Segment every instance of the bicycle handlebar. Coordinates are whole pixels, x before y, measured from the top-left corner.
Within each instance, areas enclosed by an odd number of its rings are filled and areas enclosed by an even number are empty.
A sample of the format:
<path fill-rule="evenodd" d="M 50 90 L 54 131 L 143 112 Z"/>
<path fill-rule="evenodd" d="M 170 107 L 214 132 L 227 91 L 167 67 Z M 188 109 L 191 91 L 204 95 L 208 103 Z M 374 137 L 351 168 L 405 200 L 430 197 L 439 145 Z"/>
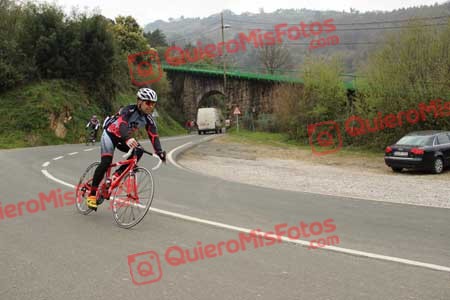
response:
<path fill-rule="evenodd" d="M 159 168 L 163 162 L 158 155 L 155 154 L 147 151 L 142 147 L 139 143 L 137 148 L 139 148 L 145 153 L 158 159 L 159 161 L 156 167 L 152 168 L 152 170 L 155 170 Z M 124 156 L 123 154 L 123 158 L 125 158 L 129 157 L 134 150 L 135 148 L 130 148 L 130 149 Z M 164 162 L 165 164 L 165 161 Z"/>
<path fill-rule="evenodd" d="M 151 156 L 155 157 L 159 159 L 159 156 L 147 151 L 139 144 L 139 146 L 137 147 L 135 147 L 140 149 L 145 153 Z M 124 158 L 129 157 L 134 150 L 135 148 L 130 148 L 130 149 L 126 154 L 122 156 Z"/>

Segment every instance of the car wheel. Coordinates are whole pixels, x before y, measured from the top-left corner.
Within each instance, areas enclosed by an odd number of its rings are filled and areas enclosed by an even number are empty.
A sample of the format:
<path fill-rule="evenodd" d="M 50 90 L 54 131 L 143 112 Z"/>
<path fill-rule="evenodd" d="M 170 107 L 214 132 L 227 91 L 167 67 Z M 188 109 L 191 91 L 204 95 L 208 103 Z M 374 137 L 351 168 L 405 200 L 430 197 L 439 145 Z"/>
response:
<path fill-rule="evenodd" d="M 392 167 L 393 172 L 400 173 L 403 169 L 404 168 Z"/>
<path fill-rule="evenodd" d="M 432 172 L 435 174 L 439 174 L 443 172 L 444 166 L 442 157 L 436 157 L 434 160 L 432 168 Z"/>
<path fill-rule="evenodd" d="M 202 134 L 201 130 L 198 130 L 198 134 L 201 135 Z"/>

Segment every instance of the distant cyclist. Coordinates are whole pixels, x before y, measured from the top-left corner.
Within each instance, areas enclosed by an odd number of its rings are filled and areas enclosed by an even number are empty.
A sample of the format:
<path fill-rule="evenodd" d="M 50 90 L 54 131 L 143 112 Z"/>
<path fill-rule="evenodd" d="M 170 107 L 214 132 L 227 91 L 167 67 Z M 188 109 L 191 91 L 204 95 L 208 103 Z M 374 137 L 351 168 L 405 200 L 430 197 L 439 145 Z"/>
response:
<path fill-rule="evenodd" d="M 93 115 L 88 123 L 87 122 L 86 128 L 89 129 L 94 132 L 93 138 L 95 143 L 97 137 L 97 133 L 99 129 L 100 125 L 100 121 L 98 120 L 96 115 Z"/>
<path fill-rule="evenodd" d="M 155 91 L 149 88 L 140 88 L 137 93 L 137 103 L 134 105 L 130 105 L 122 108 L 118 115 L 114 116 L 105 126 L 101 139 L 101 161 L 94 174 L 90 196 L 86 200 L 88 207 L 95 210 L 97 209 L 96 192 L 98 187 L 113 159 L 113 155 L 116 147 L 123 152 L 127 152 L 132 148 L 136 148 L 135 152 L 139 160 L 143 156 L 143 151 L 137 147 L 138 143 L 131 135 L 140 128 L 145 127 L 146 131 L 156 153 L 164 163 L 166 159 L 166 152 L 162 150 L 161 144 L 158 136 L 156 124 L 151 115 L 157 102 L 157 95 Z M 128 165 L 121 165 L 113 175 L 113 180 L 123 172 Z"/>

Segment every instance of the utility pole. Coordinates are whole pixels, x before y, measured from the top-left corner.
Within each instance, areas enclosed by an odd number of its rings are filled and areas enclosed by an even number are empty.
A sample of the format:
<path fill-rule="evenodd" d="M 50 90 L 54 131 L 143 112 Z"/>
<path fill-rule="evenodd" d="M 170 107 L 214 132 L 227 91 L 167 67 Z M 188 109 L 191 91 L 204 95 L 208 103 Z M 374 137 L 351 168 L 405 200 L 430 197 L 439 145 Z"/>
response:
<path fill-rule="evenodd" d="M 224 28 L 223 16 L 223 12 L 221 12 L 221 26 L 222 44 L 223 62 L 223 69 L 224 87 L 224 93 L 226 90 L 226 63 L 225 59 L 226 55 L 225 53 L 224 38 Z"/>

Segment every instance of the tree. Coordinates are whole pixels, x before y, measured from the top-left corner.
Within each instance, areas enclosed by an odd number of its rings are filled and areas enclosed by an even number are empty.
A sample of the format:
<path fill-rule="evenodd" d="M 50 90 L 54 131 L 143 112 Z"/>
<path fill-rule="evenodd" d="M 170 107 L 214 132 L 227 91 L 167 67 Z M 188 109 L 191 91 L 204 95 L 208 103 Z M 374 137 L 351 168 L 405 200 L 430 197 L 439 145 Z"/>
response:
<path fill-rule="evenodd" d="M 74 64 L 80 67 L 78 77 L 84 81 L 95 95 L 99 97 L 106 107 L 114 96 L 117 90 L 117 86 L 114 79 L 117 67 L 117 62 L 120 58 L 110 23 L 106 18 L 100 15 L 96 15 L 91 17 L 86 17 L 81 20 L 79 32 L 80 38 L 79 46 L 80 52 L 79 60 Z"/>
<path fill-rule="evenodd" d="M 130 16 L 124 17 L 125 16 L 120 16 L 115 19 L 116 22 L 113 28 L 114 33 L 121 51 L 121 53 L 130 54 L 146 50 L 149 46 L 142 29 L 134 18 Z"/>
<path fill-rule="evenodd" d="M 338 121 L 347 113 L 347 103 L 346 90 L 340 77 L 343 67 L 342 62 L 337 58 L 328 59 L 320 58 L 315 60 L 310 59 L 306 61 L 300 76 L 304 81 L 303 86 L 297 84 L 289 85 L 281 85 L 276 92 L 274 107 L 276 118 L 281 130 L 287 132 L 290 138 L 307 141 L 308 136 L 307 128 L 309 124 L 325 121 L 334 120 Z"/>
<path fill-rule="evenodd" d="M 411 23 L 408 27 L 397 33 L 393 33 L 388 36 L 384 45 L 376 52 L 370 56 L 365 68 L 362 72 L 363 76 L 358 82 L 358 95 L 355 108 L 358 116 L 365 119 L 373 119 L 379 113 L 386 115 L 391 113 L 395 115 L 400 112 L 417 109 L 420 103 L 427 103 L 431 100 L 440 98 L 446 100 L 450 99 L 450 20 L 445 28 L 427 27 L 424 22 Z M 406 121 L 400 126 L 393 128 L 386 128 L 375 135 L 366 135 L 353 139 L 355 144 L 368 145 L 376 147 L 380 149 L 384 146 L 394 142 L 403 135 L 411 131 L 427 129 L 450 129 L 450 121 L 446 118 L 436 118 L 431 116 L 412 125 Z"/>
<path fill-rule="evenodd" d="M 22 13 L 21 8 L 12 1 L 6 0 L 0 0 L 0 81 L 0 91 L 6 90 L 14 86 L 23 80 L 24 76 L 26 73 L 24 61 L 24 56 L 17 42 L 20 21 L 22 17 Z"/>
<path fill-rule="evenodd" d="M 21 25 L 21 29 L 18 35 L 18 42 L 20 49 L 24 52 L 26 64 L 31 67 L 27 75 L 29 79 L 40 78 L 51 78 L 64 77 L 64 72 L 68 67 L 68 59 L 65 54 L 66 47 L 65 40 L 65 33 L 66 25 L 64 21 L 65 16 L 62 10 L 54 5 L 44 4 L 37 5 L 29 3 L 23 6 L 24 20 Z M 35 70 L 31 69 L 34 65 Z"/>
<path fill-rule="evenodd" d="M 265 45 L 261 48 L 259 50 L 257 55 L 260 61 L 264 66 L 267 73 L 273 74 L 277 71 L 279 71 L 283 68 L 291 64 L 292 60 L 289 51 L 281 44 L 277 44 L 273 45 Z"/>
<path fill-rule="evenodd" d="M 148 44 L 152 47 L 164 47 L 168 46 L 168 45 L 165 34 L 161 31 L 162 30 L 157 29 L 156 30 L 152 32 L 144 33 L 144 36 L 147 40 Z"/>

